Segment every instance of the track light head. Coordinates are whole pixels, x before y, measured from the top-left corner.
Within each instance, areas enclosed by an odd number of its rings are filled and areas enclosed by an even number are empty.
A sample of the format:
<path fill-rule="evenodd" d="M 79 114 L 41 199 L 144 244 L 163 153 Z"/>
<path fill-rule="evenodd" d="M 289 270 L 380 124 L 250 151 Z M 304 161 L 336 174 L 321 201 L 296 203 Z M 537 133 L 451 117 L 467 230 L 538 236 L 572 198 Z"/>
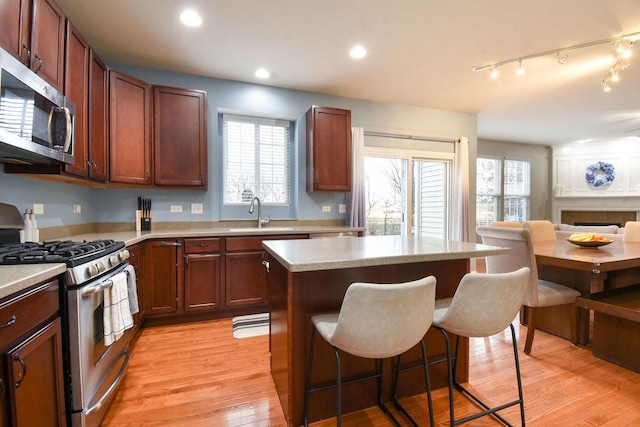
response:
<path fill-rule="evenodd" d="M 524 71 L 523 62 L 521 59 L 518 64 L 518 68 L 516 72 L 517 75 L 520 76 L 524 74 Z"/>
<path fill-rule="evenodd" d="M 564 65 L 568 57 L 568 54 L 561 54 L 559 51 L 557 54 L 558 62 L 559 64 Z"/>
<path fill-rule="evenodd" d="M 493 67 L 491 70 L 490 77 L 494 79 L 496 79 L 499 75 L 497 68 L 498 67 Z"/>

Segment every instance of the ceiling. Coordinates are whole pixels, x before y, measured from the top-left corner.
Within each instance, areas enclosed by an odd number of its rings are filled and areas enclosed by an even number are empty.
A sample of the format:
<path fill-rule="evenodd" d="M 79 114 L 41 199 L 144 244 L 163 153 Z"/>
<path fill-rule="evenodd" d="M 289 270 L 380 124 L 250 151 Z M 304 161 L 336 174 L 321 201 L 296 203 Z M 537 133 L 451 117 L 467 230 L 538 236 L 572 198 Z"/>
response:
<path fill-rule="evenodd" d="M 387 0 L 109 0 L 56 0 L 102 59 L 109 63 L 127 64 L 371 100 L 478 114 L 478 138 L 549 145 L 584 140 L 601 141 L 640 136 L 640 42 L 629 66 L 609 94 L 602 91 L 601 82 L 616 57 L 612 43 L 571 51 L 563 66 L 554 54 L 524 61 L 525 74 L 517 77 L 514 63 L 500 68 L 500 78 L 491 80 L 488 71 L 472 72 L 473 67 L 575 45 L 640 32 L 640 0 L 540 0 L 532 1 L 494 0 L 403 0 L 395 3 Z M 204 22 L 200 28 L 188 28 L 179 23 L 178 16 L 187 6 L 200 12 Z M 366 46 L 369 55 L 357 62 L 347 55 L 356 42 Z M 273 72 L 266 82 L 255 78 L 254 71 L 261 66 Z"/>

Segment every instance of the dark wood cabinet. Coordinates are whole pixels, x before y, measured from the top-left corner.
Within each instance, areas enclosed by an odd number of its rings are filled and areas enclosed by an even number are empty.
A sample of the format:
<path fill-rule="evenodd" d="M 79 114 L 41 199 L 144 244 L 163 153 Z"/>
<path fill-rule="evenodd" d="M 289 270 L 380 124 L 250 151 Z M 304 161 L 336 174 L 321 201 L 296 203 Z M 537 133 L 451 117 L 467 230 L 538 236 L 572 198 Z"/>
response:
<path fill-rule="evenodd" d="M 88 112 L 89 80 L 88 72 L 89 68 L 90 52 L 89 45 L 79 32 L 69 21 L 67 27 L 65 72 L 65 95 L 71 99 L 76 107 L 76 113 L 74 119 L 74 163 L 63 166 L 67 173 L 82 177 L 89 177 L 89 149 L 88 145 L 89 137 Z"/>
<path fill-rule="evenodd" d="M 61 321 L 59 315 L 59 285 L 57 279 L 33 287 L 9 298 L 0 303 L 0 322 L 3 332 L 0 338 L 0 352 L 3 362 L 0 370 L 2 390 L 0 394 L 0 425 L 25 426 L 64 426 L 66 418 L 63 383 L 62 340 Z"/>
<path fill-rule="evenodd" d="M 89 128 L 88 136 L 89 140 L 88 149 L 89 147 L 89 178 L 99 181 L 104 182 L 108 180 L 109 138 L 108 136 L 109 126 L 108 93 L 108 70 L 106 66 L 93 50 L 90 48 L 89 67 L 88 124 Z"/>
<path fill-rule="evenodd" d="M 306 113 L 307 136 L 306 140 L 307 172 L 307 191 L 350 191 L 352 178 L 351 171 L 351 110 L 313 106 Z"/>
<path fill-rule="evenodd" d="M 217 310 L 221 307 L 220 298 L 220 286 L 222 274 L 222 261 L 221 249 L 223 240 L 219 238 L 204 238 L 200 239 L 185 239 L 184 244 L 184 312 L 196 312 Z"/>
<path fill-rule="evenodd" d="M 176 314 L 181 303 L 178 299 L 178 288 L 181 282 L 182 264 L 182 240 L 166 239 L 168 240 L 153 240 L 145 243 L 144 252 L 144 288 L 146 317 L 152 317 L 158 315 L 169 315 Z"/>
<path fill-rule="evenodd" d="M 206 121 L 206 93 L 202 91 L 160 86 L 154 86 L 154 184 L 160 186 L 178 186 L 207 187 L 207 144 Z"/>
<path fill-rule="evenodd" d="M 2 0 L 0 4 L 0 46 L 12 54 L 46 81 L 59 90 L 63 91 L 64 75 L 64 41 L 66 18 L 63 12 L 54 0 Z"/>
<path fill-rule="evenodd" d="M 288 239 L 303 239 L 309 237 L 305 235 L 281 235 L 268 237 L 231 237 L 226 239 L 225 258 L 225 308 L 231 308 L 249 306 L 257 306 L 257 308 L 268 308 L 267 283 L 267 272 L 264 263 L 264 251 L 261 241 L 275 239 L 281 240 Z"/>
<path fill-rule="evenodd" d="M 109 162 L 110 166 L 109 181 L 117 183 L 147 185 L 151 185 L 151 85 L 141 80 L 114 70 L 110 70 L 110 116 L 110 129 L 109 133 L 110 141 Z"/>

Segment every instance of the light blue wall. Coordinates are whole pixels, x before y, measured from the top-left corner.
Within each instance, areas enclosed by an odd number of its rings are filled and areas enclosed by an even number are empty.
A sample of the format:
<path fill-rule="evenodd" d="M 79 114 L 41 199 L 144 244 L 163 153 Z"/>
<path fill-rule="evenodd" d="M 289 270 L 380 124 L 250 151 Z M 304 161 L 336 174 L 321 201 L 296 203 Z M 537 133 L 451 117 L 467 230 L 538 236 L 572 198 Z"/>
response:
<path fill-rule="evenodd" d="M 255 213 L 251 216 L 244 207 L 234 211 L 233 218 L 220 218 L 221 159 L 218 134 L 218 112 L 223 111 L 234 111 L 296 120 L 294 147 L 297 163 L 293 168 L 297 181 L 294 196 L 297 201 L 297 211 L 263 206 L 263 217 L 303 219 L 342 219 L 344 215 L 338 213 L 338 204 L 345 203 L 345 193 L 306 193 L 305 142 L 306 125 L 303 117 L 312 104 L 352 110 L 352 126 L 361 126 L 370 131 L 448 138 L 470 137 L 470 170 L 473 182 L 471 188 L 475 188 L 475 158 L 477 139 L 477 116 L 473 115 L 402 105 L 375 102 L 204 77 L 115 64 L 114 68 L 154 84 L 204 90 L 207 92 L 208 114 L 207 120 L 209 179 L 208 190 L 105 189 L 58 183 L 4 173 L 0 174 L 0 202 L 14 204 L 22 211 L 36 203 L 45 204 L 45 214 L 38 217 L 39 227 L 79 224 L 89 222 L 134 222 L 137 196 L 153 198 L 154 221 L 217 221 L 223 219 L 255 219 Z M 204 215 L 191 215 L 190 203 L 203 203 Z M 170 213 L 170 205 L 182 205 L 183 213 Z M 82 204 L 82 214 L 73 214 L 73 204 Z M 331 205 L 331 213 L 322 213 L 322 205 Z"/>

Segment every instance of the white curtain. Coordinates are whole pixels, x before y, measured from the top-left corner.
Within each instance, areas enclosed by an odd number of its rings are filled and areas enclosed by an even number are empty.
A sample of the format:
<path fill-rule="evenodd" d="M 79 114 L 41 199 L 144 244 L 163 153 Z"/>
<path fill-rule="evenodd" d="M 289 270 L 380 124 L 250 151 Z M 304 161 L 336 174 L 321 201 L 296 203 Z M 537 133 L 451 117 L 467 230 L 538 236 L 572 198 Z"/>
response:
<path fill-rule="evenodd" d="M 360 227 L 365 227 L 365 202 L 364 198 L 365 194 L 364 161 L 364 128 L 360 127 L 352 127 L 352 191 L 347 194 L 347 209 L 345 222 L 347 226 Z"/>
<path fill-rule="evenodd" d="M 453 222 L 454 231 L 453 240 L 465 241 L 469 241 L 470 236 L 469 223 L 469 162 L 469 149 L 468 147 L 469 141 L 467 137 L 462 137 L 455 143 L 454 162 L 455 190 L 454 209 L 454 224 Z"/>

